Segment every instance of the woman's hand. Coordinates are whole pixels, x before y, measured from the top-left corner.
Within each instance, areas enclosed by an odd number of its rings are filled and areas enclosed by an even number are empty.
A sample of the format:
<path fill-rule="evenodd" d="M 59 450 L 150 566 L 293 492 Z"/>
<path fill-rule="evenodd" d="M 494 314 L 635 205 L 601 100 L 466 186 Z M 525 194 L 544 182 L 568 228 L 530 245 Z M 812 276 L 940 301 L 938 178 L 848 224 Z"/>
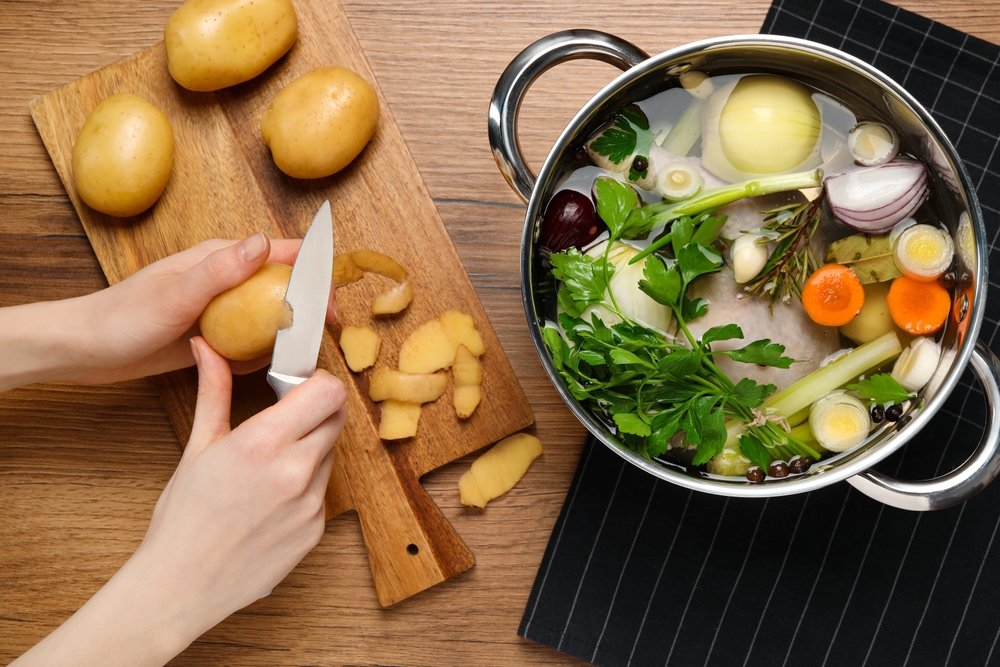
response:
<path fill-rule="evenodd" d="M 325 526 L 325 494 L 332 466 L 332 448 L 346 420 L 346 390 L 338 379 L 321 370 L 274 405 L 230 431 L 231 374 L 227 362 L 198 337 L 190 343 L 199 371 L 198 401 L 191 438 L 175 472 L 157 502 L 147 534 L 135 554 L 89 602 L 61 627 L 14 663 L 18 665 L 162 665 L 223 618 L 252 603 L 276 586 L 321 539 Z"/>
<path fill-rule="evenodd" d="M 261 232 L 239 242 L 219 240 L 208 241 L 149 265 L 117 284 L 99 292 L 65 302 L 70 310 L 66 317 L 76 335 L 68 366 L 59 378 L 90 384 L 101 384 L 161 373 L 193 365 L 194 361 L 188 341 L 197 331 L 197 319 L 214 296 L 245 281 L 267 261 L 292 264 L 301 244 L 300 240 L 270 240 Z M 266 366 L 265 357 L 251 361 L 230 363 L 235 373 L 244 373 Z M 332 291 L 327 320 L 335 321 L 334 295 Z"/>

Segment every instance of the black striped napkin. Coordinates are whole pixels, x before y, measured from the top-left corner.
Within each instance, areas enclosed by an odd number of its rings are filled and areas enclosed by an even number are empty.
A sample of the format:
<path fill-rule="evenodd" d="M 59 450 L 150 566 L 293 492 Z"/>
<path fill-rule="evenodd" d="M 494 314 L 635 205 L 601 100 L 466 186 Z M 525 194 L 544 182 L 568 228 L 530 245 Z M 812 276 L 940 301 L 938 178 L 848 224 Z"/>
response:
<path fill-rule="evenodd" d="M 961 506 L 933 513 L 913 513 L 883 506 L 842 483 L 807 495 L 758 501 L 720 498 L 687 491 L 640 473 L 598 442 L 587 445 L 536 579 L 518 634 L 602 667 L 633 666 L 942 666 L 1000 665 L 1000 481 Z M 834 46 L 873 64 L 909 89 L 933 114 L 957 148 L 978 190 L 986 221 L 991 267 L 1000 267 L 997 235 L 1000 225 L 1000 47 L 876 0 L 775 0 L 761 31 L 806 38 Z M 880 466 L 882 471 L 906 479 L 932 478 L 962 463 L 978 442 L 986 406 L 969 373 L 922 436 Z M 994 268 L 981 338 L 1000 351 L 1000 281 Z"/>

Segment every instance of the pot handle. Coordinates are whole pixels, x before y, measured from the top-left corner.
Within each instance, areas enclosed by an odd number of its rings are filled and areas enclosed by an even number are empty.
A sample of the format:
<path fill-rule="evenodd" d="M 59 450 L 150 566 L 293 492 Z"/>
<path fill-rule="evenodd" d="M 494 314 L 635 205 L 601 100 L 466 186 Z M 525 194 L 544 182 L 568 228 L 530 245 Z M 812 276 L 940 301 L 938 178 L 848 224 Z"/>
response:
<path fill-rule="evenodd" d="M 1000 422 L 997 418 L 996 412 L 1000 403 L 1000 361 L 981 340 L 976 343 L 970 362 L 970 366 L 983 387 L 987 403 L 985 430 L 979 445 L 970 458 L 954 471 L 931 480 L 911 482 L 899 481 L 871 469 L 848 479 L 848 483 L 869 497 L 897 508 L 922 511 L 946 508 L 967 500 L 991 483 L 1000 471 Z"/>
<path fill-rule="evenodd" d="M 647 54 L 630 43 L 607 33 L 590 30 L 567 30 L 552 34 L 533 43 L 514 58 L 504 71 L 496 84 L 491 100 L 488 125 L 491 148 L 500 170 L 514 191 L 527 203 L 530 198 L 536 179 L 523 158 L 517 135 L 517 119 L 520 105 L 529 86 L 547 70 L 558 64 L 578 59 L 594 59 L 614 65 L 624 71 L 649 58 Z"/>

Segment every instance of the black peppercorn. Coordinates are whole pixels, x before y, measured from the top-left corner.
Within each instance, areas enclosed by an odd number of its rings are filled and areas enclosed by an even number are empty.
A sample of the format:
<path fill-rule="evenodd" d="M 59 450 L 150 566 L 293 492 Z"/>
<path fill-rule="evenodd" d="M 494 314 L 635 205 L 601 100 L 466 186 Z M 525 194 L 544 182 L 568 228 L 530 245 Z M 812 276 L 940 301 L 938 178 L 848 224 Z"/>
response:
<path fill-rule="evenodd" d="M 882 422 L 885 417 L 885 411 L 883 407 L 876 404 L 872 404 L 870 411 L 870 417 L 872 422 L 877 424 Z"/>
<path fill-rule="evenodd" d="M 648 162 L 646 158 L 642 156 L 636 156 L 632 163 L 632 170 L 637 173 L 641 173 L 646 171 L 649 167 Z"/>
<path fill-rule="evenodd" d="M 899 420 L 903 413 L 903 409 L 901 405 L 897 404 L 893 404 L 885 409 L 885 419 L 891 422 L 895 422 Z"/>
<path fill-rule="evenodd" d="M 905 415 L 900 418 L 896 425 L 897 430 L 901 429 L 912 420 L 912 415 Z"/>
<path fill-rule="evenodd" d="M 800 455 L 796 455 L 790 459 L 788 466 L 789 472 L 796 474 L 800 474 L 805 472 L 809 469 L 811 464 L 809 459 Z"/>
<path fill-rule="evenodd" d="M 955 273 L 950 271 L 940 277 L 939 281 L 942 286 L 948 289 L 954 287 L 957 283 L 957 277 Z"/>
<path fill-rule="evenodd" d="M 789 472 L 789 465 L 784 461 L 776 460 L 771 462 L 768 468 L 768 475 L 777 478 L 782 478 L 788 476 Z"/>
<path fill-rule="evenodd" d="M 751 466 L 746 473 L 746 477 L 749 481 L 754 483 L 758 483 L 762 482 L 765 478 L 765 473 L 760 467 L 756 466 Z"/>

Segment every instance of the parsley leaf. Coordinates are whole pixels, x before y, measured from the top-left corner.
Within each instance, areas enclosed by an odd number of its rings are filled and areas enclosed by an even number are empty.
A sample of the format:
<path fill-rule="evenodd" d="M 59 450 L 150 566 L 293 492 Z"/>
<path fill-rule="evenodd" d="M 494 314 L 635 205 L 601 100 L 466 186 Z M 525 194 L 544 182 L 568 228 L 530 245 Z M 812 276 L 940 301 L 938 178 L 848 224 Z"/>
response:
<path fill-rule="evenodd" d="M 731 391 L 729 395 L 735 400 L 747 408 L 759 408 L 763 401 L 776 391 L 776 386 L 772 384 L 767 384 L 761 385 L 749 378 L 744 378 L 739 381 Z"/>
<path fill-rule="evenodd" d="M 559 298 L 560 303 L 574 316 L 579 316 L 586 307 L 599 303 L 603 300 L 608 287 L 608 282 L 614 270 L 613 265 L 607 265 L 607 273 L 604 269 L 606 263 L 603 258 L 594 259 L 581 253 L 576 248 L 570 248 L 566 253 L 552 253 L 549 259 L 554 277 L 562 282 Z"/>
<path fill-rule="evenodd" d="M 740 437 L 740 445 L 741 453 L 752 462 L 751 463 L 766 471 L 770 462 L 771 458 L 769 450 L 756 438 L 750 435 L 744 435 Z"/>
<path fill-rule="evenodd" d="M 697 373 L 701 366 L 702 359 L 702 355 L 697 352 L 689 350 L 678 350 L 661 358 L 657 365 L 658 368 L 667 375 L 679 380 L 682 380 L 689 375 Z"/>
<path fill-rule="evenodd" d="M 684 217 L 675 221 L 671 226 L 671 243 L 675 257 L 680 257 L 680 253 L 682 248 L 691 242 L 694 231 L 694 223 L 690 217 Z"/>
<path fill-rule="evenodd" d="M 637 287 L 656 302 L 669 307 L 675 305 L 681 291 L 681 277 L 673 267 L 668 269 L 662 259 L 654 255 L 649 257 L 643 266 L 643 274 L 645 278 L 639 280 Z"/>
<path fill-rule="evenodd" d="M 605 130 L 591 142 L 590 147 L 594 152 L 607 157 L 615 164 L 620 164 L 636 152 L 647 155 L 655 137 L 650 131 L 648 121 L 640 108 L 636 105 L 628 105 L 614 114 L 613 125 Z"/>
<path fill-rule="evenodd" d="M 682 296 L 681 313 L 681 318 L 688 322 L 701 317 L 707 313 L 708 305 L 708 300 L 701 298 L 697 298 L 692 300 Z"/>
<path fill-rule="evenodd" d="M 720 254 L 716 251 L 700 245 L 689 243 L 678 252 L 677 257 L 683 280 L 685 286 L 699 276 L 719 270 L 722 266 L 722 259 Z"/>
<path fill-rule="evenodd" d="M 883 405 L 902 402 L 916 395 L 903 388 L 890 374 L 883 373 L 874 375 L 855 384 L 846 386 L 848 390 L 857 391 L 861 398 L 873 400 L 877 405 Z"/>
<path fill-rule="evenodd" d="M 727 438 L 727 431 L 725 425 L 725 414 L 721 407 L 713 410 L 703 418 L 701 438 L 696 454 L 692 463 L 696 465 L 706 463 L 721 452 Z"/>
<path fill-rule="evenodd" d="M 624 432 L 640 436 L 649 436 L 651 432 L 650 425 L 641 419 L 637 414 L 631 413 L 619 413 L 612 416 L 619 429 Z"/>
<path fill-rule="evenodd" d="M 597 196 L 597 202 L 596 209 L 598 214 L 607 225 L 612 238 L 619 238 L 626 225 L 630 214 L 638 202 L 638 195 L 632 187 L 610 177 L 602 176 L 597 178 L 594 185 Z"/>
<path fill-rule="evenodd" d="M 742 330 L 737 324 L 729 324 L 727 325 L 718 326 L 708 329 L 703 335 L 701 341 L 701 345 L 707 345 L 713 342 L 734 339 L 743 339 L 744 335 Z"/>
<path fill-rule="evenodd" d="M 733 350 L 713 352 L 713 354 L 720 354 L 728 356 L 736 361 L 786 369 L 793 363 L 799 361 L 788 357 L 782 356 L 785 349 L 783 345 L 771 343 L 769 338 L 755 341 L 744 347 L 737 350 Z"/>

